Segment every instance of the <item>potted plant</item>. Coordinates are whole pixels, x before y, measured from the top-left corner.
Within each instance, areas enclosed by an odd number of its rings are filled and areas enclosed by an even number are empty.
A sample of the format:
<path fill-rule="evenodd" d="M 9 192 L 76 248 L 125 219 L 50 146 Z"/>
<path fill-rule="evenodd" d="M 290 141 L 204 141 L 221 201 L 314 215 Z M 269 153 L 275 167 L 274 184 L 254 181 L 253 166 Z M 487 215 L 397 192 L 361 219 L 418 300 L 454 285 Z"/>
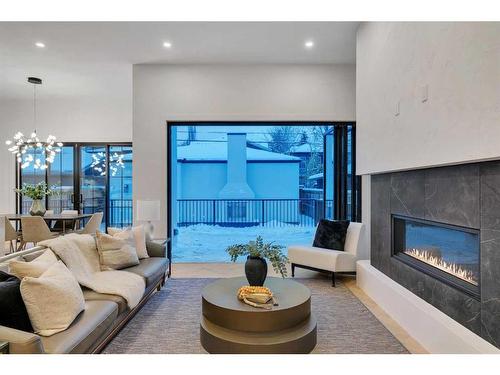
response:
<path fill-rule="evenodd" d="M 43 200 L 46 196 L 50 196 L 55 194 L 54 187 L 49 188 L 46 183 L 42 181 L 37 184 L 30 184 L 24 183 L 20 189 L 14 189 L 17 193 L 28 198 L 32 199 L 32 204 L 29 213 L 33 216 L 43 216 L 46 211 Z"/>
<path fill-rule="evenodd" d="M 267 275 L 267 267 L 266 258 L 270 261 L 275 271 L 280 274 L 283 278 L 287 276 L 286 264 L 288 263 L 288 258 L 280 251 L 285 247 L 271 243 L 264 243 L 263 238 L 259 235 L 255 241 L 251 241 L 247 244 L 236 244 L 228 247 L 226 250 L 231 257 L 231 261 L 235 262 L 240 256 L 248 256 L 245 265 L 245 274 L 250 286 L 261 286 L 263 285 Z"/>

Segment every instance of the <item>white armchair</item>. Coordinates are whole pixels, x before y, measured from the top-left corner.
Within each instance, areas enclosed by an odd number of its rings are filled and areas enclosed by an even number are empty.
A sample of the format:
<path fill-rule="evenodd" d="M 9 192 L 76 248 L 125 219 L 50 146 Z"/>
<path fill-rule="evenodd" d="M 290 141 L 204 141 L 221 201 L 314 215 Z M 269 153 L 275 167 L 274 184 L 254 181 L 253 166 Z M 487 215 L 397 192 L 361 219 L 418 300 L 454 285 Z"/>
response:
<path fill-rule="evenodd" d="M 317 247 L 300 245 L 292 245 L 288 247 L 288 257 L 291 264 L 292 274 L 293 278 L 295 275 L 295 267 L 304 268 L 319 271 L 326 271 L 332 273 L 332 286 L 335 286 L 335 273 L 355 273 L 359 242 L 363 225 L 363 223 L 351 222 L 348 227 L 343 251 L 327 249 Z"/>

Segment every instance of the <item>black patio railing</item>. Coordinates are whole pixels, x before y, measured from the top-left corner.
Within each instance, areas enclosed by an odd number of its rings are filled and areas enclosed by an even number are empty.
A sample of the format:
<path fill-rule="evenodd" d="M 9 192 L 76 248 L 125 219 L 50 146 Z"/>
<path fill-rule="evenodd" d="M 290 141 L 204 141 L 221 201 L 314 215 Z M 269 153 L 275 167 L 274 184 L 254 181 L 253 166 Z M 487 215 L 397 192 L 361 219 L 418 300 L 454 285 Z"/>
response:
<path fill-rule="evenodd" d="M 108 211 L 109 209 L 108 227 L 124 227 L 131 226 L 133 222 L 133 201 L 130 199 L 110 199 Z"/>
<path fill-rule="evenodd" d="M 215 199 L 179 199 L 177 203 L 177 226 L 186 226 L 200 224 L 240 227 L 261 225 L 271 227 L 277 227 L 286 225 L 315 226 L 322 217 L 330 217 L 334 201 L 326 201 L 326 213 L 323 199 L 257 199 L 237 200 Z"/>
<path fill-rule="evenodd" d="M 186 226 L 200 224 L 239 227 L 253 226 L 260 225 L 270 227 L 276 227 L 288 225 L 315 226 L 323 217 L 332 218 L 333 210 L 333 199 L 325 202 L 321 199 L 305 198 L 299 199 L 259 199 L 237 200 L 211 199 L 183 199 L 177 200 L 177 226 Z M 110 199 L 108 207 L 109 214 L 107 221 L 107 227 L 124 227 L 131 226 L 133 222 L 133 201 L 129 199 Z M 83 213 L 105 212 L 105 198 L 85 199 Z M 73 204 L 70 199 L 51 199 L 48 207 L 58 213 L 65 209 L 73 209 Z M 31 201 L 23 200 L 22 213 L 28 213 L 31 205 Z"/>

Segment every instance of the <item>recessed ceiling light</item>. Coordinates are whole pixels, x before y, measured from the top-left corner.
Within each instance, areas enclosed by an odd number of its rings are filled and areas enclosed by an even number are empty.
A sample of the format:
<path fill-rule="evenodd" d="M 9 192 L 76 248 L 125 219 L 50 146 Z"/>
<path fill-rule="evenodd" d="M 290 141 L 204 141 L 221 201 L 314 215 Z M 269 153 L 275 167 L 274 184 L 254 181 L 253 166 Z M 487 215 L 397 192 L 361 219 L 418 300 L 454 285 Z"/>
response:
<path fill-rule="evenodd" d="M 172 47 L 172 43 L 167 41 L 163 43 L 163 46 L 166 48 L 170 48 Z"/>
<path fill-rule="evenodd" d="M 314 41 L 310 40 L 309 40 L 307 41 L 306 41 L 304 45 L 305 45 L 306 48 L 310 48 L 314 47 Z"/>
<path fill-rule="evenodd" d="M 45 44 L 42 42 L 36 42 L 35 45 L 36 47 L 41 48 L 45 48 Z"/>

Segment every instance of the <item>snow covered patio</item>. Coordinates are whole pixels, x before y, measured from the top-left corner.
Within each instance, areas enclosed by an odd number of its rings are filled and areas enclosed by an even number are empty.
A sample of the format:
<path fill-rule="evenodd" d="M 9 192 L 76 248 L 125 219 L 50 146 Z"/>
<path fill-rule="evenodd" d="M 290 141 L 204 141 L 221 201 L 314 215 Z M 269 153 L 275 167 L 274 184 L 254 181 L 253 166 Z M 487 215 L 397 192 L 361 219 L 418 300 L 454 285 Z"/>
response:
<path fill-rule="evenodd" d="M 255 240 L 258 235 L 262 236 L 266 242 L 274 242 L 285 247 L 292 244 L 312 244 L 315 228 L 314 226 L 306 226 L 292 225 L 280 223 L 273 223 L 273 225 L 245 227 L 240 228 L 234 227 L 225 227 L 213 225 L 200 224 L 178 228 L 179 232 L 173 245 L 172 255 L 174 263 L 187 262 L 230 262 L 229 255 L 224 251 L 227 247 L 233 244 L 246 243 L 251 240 Z"/>

